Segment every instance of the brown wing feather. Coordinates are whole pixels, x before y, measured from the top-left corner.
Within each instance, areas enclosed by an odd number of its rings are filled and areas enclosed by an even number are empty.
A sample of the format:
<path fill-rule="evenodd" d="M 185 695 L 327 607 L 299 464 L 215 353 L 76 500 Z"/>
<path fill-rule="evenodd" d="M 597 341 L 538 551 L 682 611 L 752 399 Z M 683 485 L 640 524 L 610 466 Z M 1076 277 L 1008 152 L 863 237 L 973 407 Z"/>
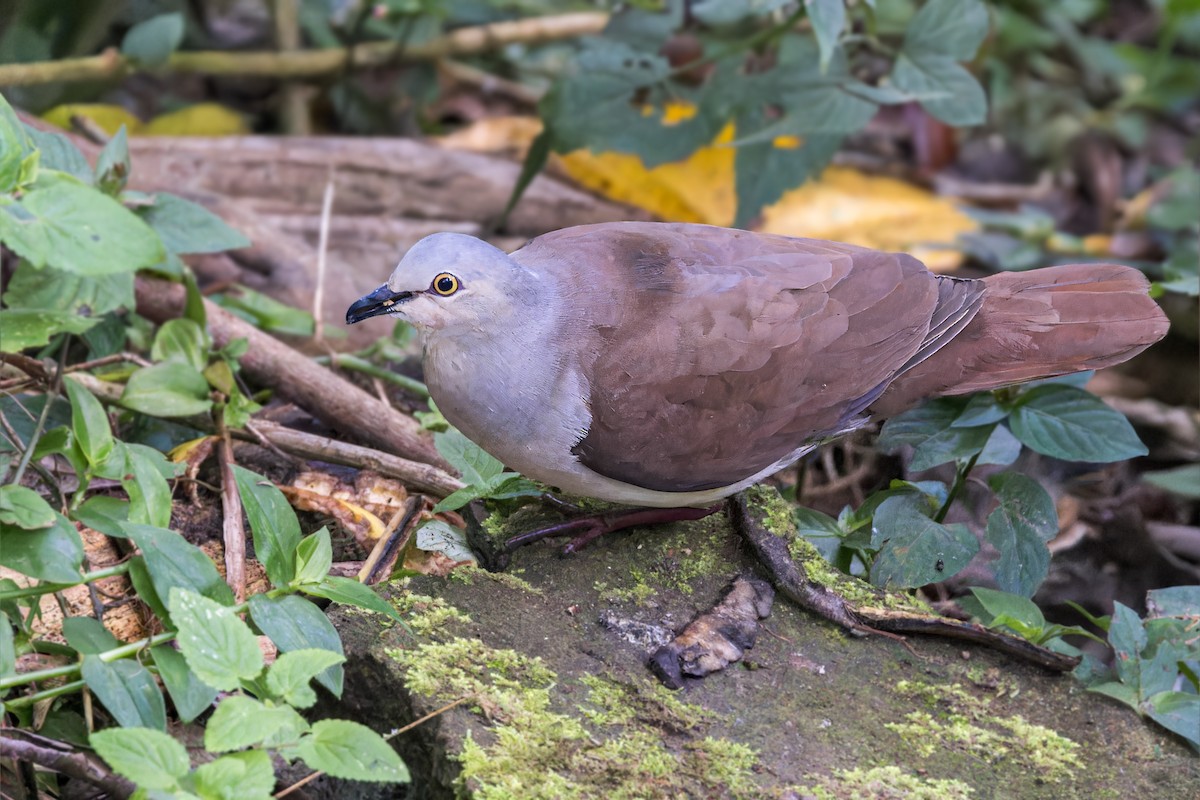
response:
<path fill-rule="evenodd" d="M 573 450 L 582 462 L 596 472 L 635 485 L 663 491 L 690 491 L 731 485 L 769 467 L 807 443 L 859 425 L 863 409 L 883 391 L 893 376 L 928 344 L 928 353 L 974 314 L 972 282 L 939 293 L 939 279 L 910 256 L 877 252 L 838 243 L 764 235 L 704 226 L 630 223 L 574 228 L 541 237 L 512 257 L 531 266 L 573 271 L 566 281 L 590 318 L 570 321 L 563 327 L 574 352 L 583 352 L 579 367 L 590 382 L 591 425 Z M 941 308 L 937 326 L 931 336 L 931 321 Z"/>

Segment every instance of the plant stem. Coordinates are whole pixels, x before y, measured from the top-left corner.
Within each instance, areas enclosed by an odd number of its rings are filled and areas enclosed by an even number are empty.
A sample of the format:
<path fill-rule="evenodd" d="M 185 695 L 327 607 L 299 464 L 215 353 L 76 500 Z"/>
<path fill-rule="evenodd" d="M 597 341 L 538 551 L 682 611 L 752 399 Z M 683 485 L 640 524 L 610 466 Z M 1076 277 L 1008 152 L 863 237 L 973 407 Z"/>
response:
<path fill-rule="evenodd" d="M 965 484 L 967 478 L 976 464 L 981 453 L 975 453 L 966 463 L 960 462 L 957 469 L 955 479 L 948 492 L 946 499 L 934 517 L 934 521 L 942 524 L 948 512 L 950 507 Z"/>
<path fill-rule="evenodd" d="M 12 709 L 32 705 L 41 701 L 73 693 L 84 688 L 87 682 L 83 680 L 77 680 L 29 695 L 5 701 L 5 708 Z"/>
<path fill-rule="evenodd" d="M 417 395 L 423 399 L 429 399 L 429 392 L 427 386 L 421 382 L 378 366 L 366 360 L 354 355 L 337 355 L 335 356 L 322 356 L 315 358 L 316 362 L 328 366 L 336 366 L 361 372 L 395 384 Z"/>
<path fill-rule="evenodd" d="M 14 675 L 0 680 L 0 691 L 42 680 L 73 675 L 82 668 L 79 662 L 71 664 Z M 97 654 L 101 661 L 106 663 L 138 653 L 142 650 L 171 641 L 177 636 L 176 632 L 171 631 L 144 638 Z M 5 705 L 10 705 L 8 700 Z"/>
<path fill-rule="evenodd" d="M 122 563 L 82 574 L 79 580 L 71 583 L 44 583 L 0 592 L 0 602 L 13 600 L 25 597 L 49 594 L 94 581 L 127 573 L 129 568 L 129 562 Z"/>
<path fill-rule="evenodd" d="M 62 388 L 62 378 L 69 337 L 64 335 L 55 373 L 50 385 L 45 402 L 34 429 L 31 434 L 11 481 L 12 484 L 19 484 L 36 448 L 47 421 L 50 409 Z"/>
<path fill-rule="evenodd" d="M 678 77 L 698 68 L 703 67 L 732 55 L 767 44 L 786 33 L 807 13 L 803 3 L 789 17 L 779 24 L 766 28 L 751 35 L 740 41 L 731 43 L 710 54 L 681 65 L 673 69 L 669 73 L 671 77 Z"/>

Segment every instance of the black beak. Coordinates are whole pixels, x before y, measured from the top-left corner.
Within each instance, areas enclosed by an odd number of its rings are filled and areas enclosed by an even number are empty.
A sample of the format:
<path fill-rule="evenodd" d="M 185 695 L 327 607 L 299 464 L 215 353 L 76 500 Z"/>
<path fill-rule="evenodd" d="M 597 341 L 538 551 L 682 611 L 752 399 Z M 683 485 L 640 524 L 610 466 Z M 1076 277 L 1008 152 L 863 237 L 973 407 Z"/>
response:
<path fill-rule="evenodd" d="M 352 324 L 379 315 L 388 313 L 394 306 L 407 300 L 413 296 L 413 292 L 392 292 L 387 285 L 383 285 L 353 303 L 346 312 L 346 324 Z"/>

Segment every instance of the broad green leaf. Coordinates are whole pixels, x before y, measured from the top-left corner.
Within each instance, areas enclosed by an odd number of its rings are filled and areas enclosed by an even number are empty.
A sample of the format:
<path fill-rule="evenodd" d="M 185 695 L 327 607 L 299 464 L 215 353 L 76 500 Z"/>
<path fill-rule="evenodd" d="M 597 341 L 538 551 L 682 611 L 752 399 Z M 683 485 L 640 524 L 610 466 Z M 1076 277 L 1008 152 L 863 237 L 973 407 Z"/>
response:
<path fill-rule="evenodd" d="M 117 133 L 109 139 L 97 160 L 95 171 L 95 186 L 107 195 L 117 197 L 124 188 L 130 174 L 130 161 L 126 128 L 123 123 Z"/>
<path fill-rule="evenodd" d="M 0 523 L 14 526 L 30 531 L 49 527 L 57 521 L 57 514 L 39 494 L 31 489 L 15 484 L 0 485 Z"/>
<path fill-rule="evenodd" d="M 1189 586 L 1178 586 L 1152 590 L 1147 593 L 1148 617 L 1190 617 L 1200 613 L 1200 584 Z"/>
<path fill-rule="evenodd" d="M 474 500 L 487 496 L 486 485 L 470 484 L 452 493 L 437 503 L 431 512 L 436 514 L 448 511 L 456 511 Z"/>
<path fill-rule="evenodd" d="M 0 550 L 0 563 L 28 577 L 56 583 L 76 583 L 80 578 L 84 552 L 81 538 L 75 526 L 65 517 L 55 511 L 55 518 L 52 525 L 31 531 L 26 531 L 6 523 L 2 525 L 4 543 Z"/>
<path fill-rule="evenodd" d="M 1038 606 L 1026 597 L 1006 592 L 978 587 L 972 587 L 971 592 L 990 616 L 990 619 L 985 618 L 985 624 L 991 624 L 994 619 L 1007 618 L 1017 622 L 1029 629 L 1040 630 L 1046 626 L 1045 618 Z"/>
<path fill-rule="evenodd" d="M 95 750 L 114 771 L 134 782 L 142 789 L 167 791 L 174 788 L 180 778 L 187 775 L 190 766 L 187 752 L 183 745 L 174 738 L 158 730 L 135 727 L 109 729 L 92 733 L 88 740 Z"/>
<path fill-rule="evenodd" d="M 1070 461 L 1111 462 L 1144 455 L 1148 452 L 1125 417 L 1088 392 L 1070 386 L 1050 384 L 1039 386 L 1024 395 L 1008 421 L 1012 432 L 1025 445 L 1042 454 Z"/>
<path fill-rule="evenodd" d="M 167 463 L 161 453 L 145 445 L 129 444 L 125 446 L 125 473 L 120 480 L 130 499 L 129 518 L 131 522 L 144 524 L 166 529 L 170 523 L 172 508 L 172 491 L 160 468 Z"/>
<path fill-rule="evenodd" d="M 135 306 L 134 287 L 134 273 L 116 273 L 102 278 L 63 271 L 49 267 L 36 268 L 26 262 L 20 262 L 4 294 L 5 304 L 15 308 L 68 312 L 95 323 L 108 312 L 123 308 L 131 309 Z"/>
<path fill-rule="evenodd" d="M 3 351 L 18 353 L 29 348 L 47 345 L 53 336 L 62 333 L 80 334 L 86 331 L 97 323 L 99 319 L 91 319 L 69 312 L 22 308 L 6 308 L 0 318 L 0 340 L 3 344 Z M 0 217 L 4 213 L 0 209 Z"/>
<path fill-rule="evenodd" d="M 6 678 L 16 673 L 16 654 L 12 623 L 9 618 L 6 611 L 0 609 L 0 677 Z"/>
<path fill-rule="evenodd" d="M 159 595 L 144 558 L 139 555 L 130 560 L 128 576 L 138 598 L 147 605 L 156 618 L 169 621 L 169 614 L 165 602 Z"/>
<path fill-rule="evenodd" d="M 954 423 L 966 406 L 963 398 L 940 398 L 887 420 L 881 432 L 877 445 L 885 452 L 896 452 L 903 444 L 915 447 L 909 468 L 916 471 L 925 470 L 943 463 L 968 458 L 983 450 L 992 434 L 994 424 L 971 427 L 954 427 Z"/>
<path fill-rule="evenodd" d="M 268 296 L 240 285 L 235 291 L 214 295 L 210 299 L 225 309 L 265 331 L 280 334 L 302 336 L 311 336 L 314 329 L 314 320 L 310 313 L 278 301 Z"/>
<path fill-rule="evenodd" d="M 340 655 L 345 655 L 340 637 L 324 613 L 311 602 L 294 594 L 272 599 L 264 595 L 254 595 L 249 599 L 250 613 L 255 625 L 274 642 L 281 652 L 312 648 L 328 650 Z M 342 692 L 343 668 L 338 665 L 327 668 L 317 677 L 317 681 L 336 696 L 340 697 Z M 312 587 L 306 587 L 306 591 L 311 591 Z"/>
<path fill-rule="evenodd" d="M 758 216 L 763 208 L 777 201 L 784 193 L 801 185 L 824 169 L 838 150 L 844 137 L 840 134 L 814 134 L 806 137 L 799 147 L 777 147 L 772 141 L 738 146 L 735 158 L 735 188 L 737 199 L 735 226 L 745 227 Z M 746 111 L 737 118 L 737 130 L 750 134 L 763 128 L 767 123 L 760 108 Z"/>
<path fill-rule="evenodd" d="M 195 322 L 189 319 L 179 318 L 169 320 L 162 325 L 156 334 L 151 351 L 151 358 L 155 361 L 175 361 L 189 366 L 198 372 L 204 370 L 208 362 L 207 352 L 208 346 L 204 330 Z"/>
<path fill-rule="evenodd" d="M 434 434 L 434 441 L 438 452 L 462 474 L 463 481 L 469 485 L 485 486 L 495 477 L 504 471 L 503 464 L 485 451 L 461 433 L 455 430 Z"/>
<path fill-rule="evenodd" d="M 319 583 L 303 585 L 302 589 L 305 593 L 333 601 L 344 605 L 348 605 L 383 614 L 397 620 L 403 619 L 389 603 L 379 596 L 373 588 L 353 579 L 337 576 L 326 576 Z"/>
<path fill-rule="evenodd" d="M 65 134 L 28 127 L 25 131 L 33 145 L 40 153 L 40 169 L 61 171 L 86 184 L 93 180 L 93 169 L 79 149 Z"/>
<path fill-rule="evenodd" d="M 416 547 L 422 551 L 439 552 L 455 562 L 476 562 L 477 558 L 467 542 L 465 530 L 453 526 L 441 520 L 435 519 L 424 523 L 416 530 Z"/>
<path fill-rule="evenodd" d="M 317 702 L 317 696 L 309 685 L 310 681 L 326 669 L 344 662 L 345 657 L 328 650 L 311 648 L 282 653 L 267 671 L 266 680 L 267 687 L 273 696 L 281 699 L 295 708 L 308 708 Z"/>
<path fill-rule="evenodd" d="M 270 755 L 261 749 L 244 752 L 227 754 L 215 760 L 197 767 L 193 775 L 196 791 L 203 798 L 218 798 L 222 800 L 270 800 L 276 783 L 276 779 Z"/>
<path fill-rule="evenodd" d="M 177 196 L 158 192 L 152 205 L 142 206 L 136 212 L 160 237 L 167 251 L 175 255 L 216 252 L 247 247 L 252 243 L 243 235 L 229 226 L 219 217 L 202 206 Z"/>
<path fill-rule="evenodd" d="M 296 552 L 301 540 L 301 532 L 297 518 L 283 493 L 264 477 L 236 465 L 233 469 L 244 510 L 251 527 L 256 556 L 263 565 L 272 584 L 277 587 L 288 586 L 295 576 Z"/>
<path fill-rule="evenodd" d="M 147 669 L 135 660 L 122 659 L 106 664 L 97 655 L 85 654 L 81 674 L 89 689 L 112 715 L 119 724 L 127 728 L 137 727 L 166 730 L 166 713 L 165 702 L 153 676 Z"/>
<path fill-rule="evenodd" d="M 1021 443 L 1008 429 L 1006 425 L 996 423 L 984 446 L 980 452 L 976 463 L 982 465 L 991 465 L 1008 466 L 1015 462 L 1021 453 Z"/>
<path fill-rule="evenodd" d="M 303 737 L 297 749 L 299 755 L 309 767 L 321 770 L 335 777 L 360 781 L 385 782 L 407 782 L 409 778 L 408 770 L 394 750 L 381 736 L 365 726 L 348 720 L 326 719 L 314 724 L 310 735 Z"/>
<path fill-rule="evenodd" d="M 24 127 L 6 100 L 0 95 L 0 193 L 10 193 L 17 189 L 21 183 L 23 161 L 33 152 L 33 146 L 28 137 Z"/>
<path fill-rule="evenodd" d="M 136 271 L 162 261 L 164 254 L 161 243 L 152 230 L 133 213 L 116 201 L 62 173 L 46 173 L 20 200 L 5 202 L 0 197 L 0 241 L 37 267 L 48 266 L 70 272 L 94 276 Z"/>
<path fill-rule="evenodd" d="M 872 542 L 882 542 L 870 571 L 871 582 L 876 585 L 903 588 L 915 587 L 944 580 L 953 576 L 964 568 L 979 549 L 979 543 L 966 527 L 960 524 L 942 525 L 921 512 L 925 502 L 915 495 L 888 498 L 875 512 L 872 525 Z"/>
<path fill-rule="evenodd" d="M 1149 698 L 1142 707 L 1147 715 L 1165 728 L 1187 740 L 1194 749 L 1200 749 L 1200 696 L 1180 691 L 1164 691 Z"/>
<path fill-rule="evenodd" d="M 185 25 L 184 16 L 180 13 L 165 13 L 141 21 L 129 29 L 122 41 L 121 52 L 144 66 L 153 67 L 163 65 L 182 42 Z"/>
<path fill-rule="evenodd" d="M 208 710 L 219 691 L 203 682 L 190 670 L 183 655 L 167 643 L 150 649 L 155 663 L 181 722 L 189 723 Z"/>
<path fill-rule="evenodd" d="M 1143 479 L 1149 484 L 1189 499 L 1200 499 L 1200 463 L 1194 463 L 1171 469 L 1143 473 Z"/>
<path fill-rule="evenodd" d="M 188 365 L 176 362 L 165 362 L 137 370 L 129 378 L 120 401 L 123 406 L 155 417 L 183 417 L 208 412 L 212 406 L 208 384 L 200 372 Z"/>
<path fill-rule="evenodd" d="M 903 91 L 917 95 L 932 95 L 931 99 L 923 99 L 920 104 L 933 116 L 951 126 L 959 127 L 983 124 L 987 117 L 987 101 L 982 87 L 974 76 L 951 57 L 931 52 L 910 52 L 906 50 L 897 59 L 891 78 L 895 85 Z"/>
<path fill-rule="evenodd" d="M 295 726 L 296 712 L 289 706 L 269 706 L 254 698 L 242 695 L 233 695 L 222 700 L 207 722 L 205 732 L 205 748 L 214 752 L 227 752 L 257 745 L 269 740 L 279 732 Z"/>
<path fill-rule="evenodd" d="M 1147 644 L 1146 633 L 1142 621 L 1133 610 L 1118 601 L 1114 603 L 1114 609 L 1109 629 L 1109 642 L 1116 655 L 1114 664 L 1121 681 L 1141 693 L 1141 655 Z"/>
<path fill-rule="evenodd" d="M 68 644 L 80 653 L 96 655 L 119 646 L 120 642 L 100 621 L 92 617 L 72 616 L 64 619 L 62 623 L 62 630 Z"/>
<path fill-rule="evenodd" d="M 987 7 L 979 0 L 928 0 L 912 19 L 906 30 L 903 47 L 904 53 L 932 53 L 960 61 L 966 61 L 973 58 L 988 32 L 989 24 Z"/>
<path fill-rule="evenodd" d="M 965 406 L 951 423 L 952 427 L 976 427 L 999 422 L 1008 416 L 1008 410 L 1000 405 L 992 392 L 980 392 L 970 396 Z"/>
<path fill-rule="evenodd" d="M 319 582 L 327 575 L 332 564 L 332 548 L 329 531 L 324 527 L 300 541 L 296 551 L 296 576 L 294 580 L 295 584 L 300 585 Z"/>
<path fill-rule="evenodd" d="M 230 691 L 240 688 L 242 681 L 256 678 L 263 670 L 263 657 L 255 637 L 248 625 L 239 618 L 233 609 L 194 592 L 176 587 L 170 590 L 168 603 L 172 622 L 178 629 L 177 641 L 188 666 L 201 681 L 219 690 Z"/>
<path fill-rule="evenodd" d="M 171 530 L 129 522 L 121 526 L 125 533 L 140 549 L 150 578 L 158 596 L 163 599 L 168 598 L 172 589 L 183 588 L 199 594 L 220 604 L 230 604 L 234 601 L 232 591 L 220 576 L 214 564 L 202 550 L 186 541 L 181 535 Z"/>
<path fill-rule="evenodd" d="M 846 12 L 844 0 L 805 0 L 805 4 L 812 27 L 820 49 L 820 64 L 822 72 L 827 69 L 840 36 L 846 25 Z"/>
<path fill-rule="evenodd" d="M 1045 543 L 1058 533 L 1058 520 L 1054 501 L 1038 482 L 1027 476 L 1012 472 L 1004 472 L 991 476 L 988 481 L 999 502 L 999 506 L 988 516 L 986 538 L 1000 554 L 995 567 L 995 580 L 1001 590 L 1030 598 L 1046 576 L 1051 556 Z"/>
<path fill-rule="evenodd" d="M 75 439 L 88 463 L 94 467 L 107 459 L 114 449 L 114 439 L 107 414 L 102 405 L 90 391 L 74 380 L 68 378 L 64 383 L 72 406 L 72 427 Z"/>
<path fill-rule="evenodd" d="M 104 495 L 93 495 L 72 512 L 72 519 L 82 523 L 88 527 L 112 537 L 125 538 L 127 534 L 121 526 L 129 521 L 129 501 Z"/>

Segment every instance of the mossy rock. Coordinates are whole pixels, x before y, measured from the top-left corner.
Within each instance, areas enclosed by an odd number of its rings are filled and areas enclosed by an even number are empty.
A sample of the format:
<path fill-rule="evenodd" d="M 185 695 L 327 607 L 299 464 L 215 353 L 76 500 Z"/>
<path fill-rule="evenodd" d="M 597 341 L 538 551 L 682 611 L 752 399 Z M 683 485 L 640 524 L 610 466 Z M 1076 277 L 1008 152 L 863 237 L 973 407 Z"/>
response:
<path fill-rule="evenodd" d="M 770 797 L 867 798 L 1195 798 L 1200 764 L 1182 744 L 1106 698 L 1086 692 L 1070 676 L 1054 675 L 990 652 L 922 637 L 903 643 L 881 637 L 855 638 L 779 599 L 746 660 L 671 693 L 659 685 L 646 669 L 647 643 L 666 630 L 676 631 L 715 601 L 733 576 L 757 569 L 746 549 L 720 515 L 708 519 L 615 534 L 564 560 L 553 542 L 518 550 L 506 575 L 460 570 L 447 579 L 420 576 L 392 586 L 389 593 L 415 629 L 411 634 L 373 614 L 340 608 L 330 614 L 343 636 L 348 657 L 345 695 L 329 712 L 390 731 L 461 697 L 465 702 L 396 739 L 415 779 L 407 797 L 553 798 Z"/>

